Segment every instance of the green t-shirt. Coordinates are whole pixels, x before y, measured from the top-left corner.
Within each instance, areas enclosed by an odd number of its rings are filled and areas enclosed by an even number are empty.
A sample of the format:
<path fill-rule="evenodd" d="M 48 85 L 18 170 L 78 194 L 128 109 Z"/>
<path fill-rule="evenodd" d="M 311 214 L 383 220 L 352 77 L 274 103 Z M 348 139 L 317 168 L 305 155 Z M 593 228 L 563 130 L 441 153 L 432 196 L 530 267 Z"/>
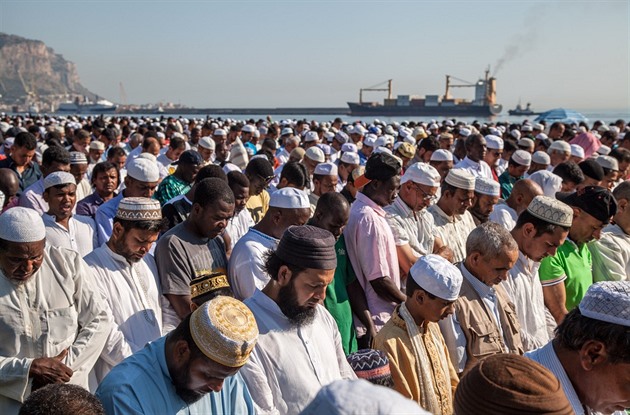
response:
<path fill-rule="evenodd" d="M 342 340 L 342 345 L 346 355 L 354 352 L 358 349 L 352 311 L 346 286 L 356 280 L 356 276 L 348 257 L 344 236 L 341 235 L 335 246 L 337 257 L 337 266 L 332 283 L 326 289 L 326 297 L 324 301 L 324 305 L 334 318 L 338 326 Z"/>
<path fill-rule="evenodd" d="M 501 196 L 503 200 L 507 199 L 510 195 L 514 185 L 519 179 L 513 177 L 509 174 L 507 170 L 498 177 L 501 190 Z"/>
<path fill-rule="evenodd" d="M 578 305 L 589 287 L 593 283 L 592 270 L 592 258 L 586 243 L 578 246 L 573 242 L 568 239 L 561 245 L 554 256 L 544 258 L 541 263 L 539 270 L 539 277 L 543 286 L 549 286 L 564 281 L 566 296 L 566 307 L 569 312 Z"/>

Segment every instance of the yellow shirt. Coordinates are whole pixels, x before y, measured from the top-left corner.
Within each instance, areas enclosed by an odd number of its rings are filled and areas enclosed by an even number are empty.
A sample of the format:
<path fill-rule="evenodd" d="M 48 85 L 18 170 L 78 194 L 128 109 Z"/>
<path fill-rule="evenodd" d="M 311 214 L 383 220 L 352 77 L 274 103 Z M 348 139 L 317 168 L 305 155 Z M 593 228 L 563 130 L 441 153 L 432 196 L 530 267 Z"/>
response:
<path fill-rule="evenodd" d="M 250 213 L 255 224 L 257 224 L 263 218 L 267 211 L 269 207 L 269 203 L 270 199 L 269 193 L 264 189 L 260 195 L 251 196 L 246 204 L 246 208 Z"/>

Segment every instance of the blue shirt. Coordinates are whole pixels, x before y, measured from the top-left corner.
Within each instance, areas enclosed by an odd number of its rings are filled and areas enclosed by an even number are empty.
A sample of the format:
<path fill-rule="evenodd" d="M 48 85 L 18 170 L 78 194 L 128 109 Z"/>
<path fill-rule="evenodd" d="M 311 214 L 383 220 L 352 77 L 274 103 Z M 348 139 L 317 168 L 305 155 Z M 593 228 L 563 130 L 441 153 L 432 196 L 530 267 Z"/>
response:
<path fill-rule="evenodd" d="M 95 219 L 97 230 L 98 246 L 100 246 L 108 241 L 112 233 L 113 227 L 113 218 L 115 217 L 119 203 L 124 197 L 123 192 L 120 192 L 117 196 L 111 199 L 100 206 L 96 212 Z"/>
<path fill-rule="evenodd" d="M 226 414 L 254 414 L 254 409 L 252 399 L 246 386 L 240 374 L 226 378 L 220 392 L 210 392 L 199 400 L 189 405 L 182 400 L 177 394 L 168 370 L 165 355 L 165 336 L 151 343 L 116 366 L 112 370 L 101 383 L 96 392 L 96 396 L 100 399 L 107 415 L 129 414 L 213 414 L 217 415 Z"/>

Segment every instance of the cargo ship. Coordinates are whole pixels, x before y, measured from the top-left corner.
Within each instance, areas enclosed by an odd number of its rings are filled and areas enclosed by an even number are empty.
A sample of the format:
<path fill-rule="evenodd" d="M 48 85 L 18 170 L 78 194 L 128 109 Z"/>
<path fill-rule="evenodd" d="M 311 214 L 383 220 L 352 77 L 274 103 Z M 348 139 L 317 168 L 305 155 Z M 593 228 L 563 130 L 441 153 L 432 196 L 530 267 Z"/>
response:
<path fill-rule="evenodd" d="M 376 87 L 385 83 L 373 87 L 360 89 L 359 102 L 347 102 L 352 116 L 422 116 L 487 117 L 498 115 L 502 110 L 502 106 L 496 103 L 496 79 L 490 76 L 489 68 L 485 73 L 484 79 L 480 79 L 474 84 L 446 74 L 446 87 L 444 96 L 434 95 L 427 95 L 423 97 L 418 97 L 410 95 L 399 95 L 392 99 L 392 79 L 386 81 L 387 87 Z M 472 101 L 458 98 L 453 98 L 450 94 L 450 88 L 473 87 L 476 95 Z M 387 91 L 388 95 L 382 104 L 375 102 L 363 102 L 363 91 Z M 461 84 L 451 84 L 451 78 L 463 83 Z"/>

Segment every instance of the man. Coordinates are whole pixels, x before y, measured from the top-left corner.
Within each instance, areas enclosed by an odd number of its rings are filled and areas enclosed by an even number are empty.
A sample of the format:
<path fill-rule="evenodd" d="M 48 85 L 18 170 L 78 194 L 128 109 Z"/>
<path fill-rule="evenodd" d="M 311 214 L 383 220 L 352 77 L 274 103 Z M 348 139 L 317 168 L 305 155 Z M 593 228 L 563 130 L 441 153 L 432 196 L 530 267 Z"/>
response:
<path fill-rule="evenodd" d="M 376 153 L 369 158 L 366 164 L 364 176 L 355 179 L 355 185 L 364 189 L 356 195 L 356 201 L 352 204 L 348 224 L 344 230 L 345 239 L 351 264 L 364 291 L 372 318 L 377 331 L 388 321 L 396 305 L 405 300 L 405 295 L 400 291 L 401 281 L 394 236 L 387 222 L 384 207 L 393 203 L 396 198 L 400 182 L 401 165 L 397 159 L 386 153 Z M 358 334 L 363 336 L 365 328 L 358 326 Z"/>
<path fill-rule="evenodd" d="M 128 197 L 151 197 L 154 193 L 160 178 L 158 168 L 155 162 L 145 158 L 141 155 L 129 164 L 127 170 L 127 175 L 124 180 L 125 185 L 125 189 L 115 197 L 104 203 L 99 207 L 96 213 L 95 218 L 97 226 L 97 234 L 99 246 L 108 241 L 113 229 L 113 219 L 116 213 L 118 205 L 123 198 Z"/>
<path fill-rule="evenodd" d="M 329 231 L 306 225 L 289 227 L 283 235 L 275 252 L 269 254 L 265 267 L 271 279 L 261 292 L 257 290 L 245 303 L 252 311 L 260 332 L 259 340 L 242 372 L 243 377 L 252 396 L 257 412 L 261 413 L 296 414 L 309 404 L 321 387 L 337 379 L 356 379 L 355 375 L 346 360 L 341 344 L 341 338 L 334 319 L 322 305 L 326 288 L 331 283 L 337 263 L 334 247 L 335 239 Z"/>
<path fill-rule="evenodd" d="M 159 202 L 146 198 L 131 197 L 122 199 L 118 207 L 114 222 L 112 235 L 107 243 L 97 248 L 85 257 L 85 261 L 92 269 L 96 276 L 96 285 L 106 301 L 109 312 L 113 318 L 113 324 L 106 344 L 94 368 L 95 384 L 92 389 L 102 381 L 111 369 L 133 353 L 142 349 L 145 344 L 162 336 L 162 310 L 160 305 L 161 291 L 158 286 L 158 275 L 155 259 L 148 253 L 152 245 L 156 241 L 163 224 Z"/>
<path fill-rule="evenodd" d="M 235 201 L 235 211 L 227 226 L 225 231 L 228 235 L 230 240 L 229 252 L 231 252 L 236 244 L 249 230 L 255 224 L 246 208 L 247 202 L 250 196 L 249 189 L 250 183 L 246 175 L 237 171 L 231 171 L 227 176 L 228 184 L 234 195 Z"/>
<path fill-rule="evenodd" d="M 569 143 L 565 141 L 559 140 L 561 141 L 554 141 L 549 148 L 547 152 L 550 157 L 550 170 L 562 163 L 569 161 L 571 154 L 571 147 Z"/>
<path fill-rule="evenodd" d="M 358 154 L 352 151 L 344 151 L 337 161 L 338 169 L 338 175 L 339 175 L 336 187 L 336 191 L 340 192 L 346 184 L 351 175 L 352 171 L 357 168 L 360 164 L 360 160 Z"/>
<path fill-rule="evenodd" d="M 562 179 L 561 190 L 563 192 L 572 192 L 576 190 L 578 186 L 582 184 L 585 180 L 585 176 L 579 166 L 573 162 L 563 162 L 558 165 L 553 169 L 553 173 L 558 176 Z M 602 178 L 603 176 L 603 169 L 602 171 Z M 598 180 L 595 178 L 595 182 Z"/>
<path fill-rule="evenodd" d="M 274 250 L 277 246 L 281 236 L 288 227 L 294 225 L 304 225 L 311 216 L 310 204 L 304 191 L 289 187 L 278 190 L 271 195 L 268 211 L 259 223 L 250 228 L 248 232 L 237 242 L 232 251 L 229 263 L 228 274 L 235 297 L 243 300 L 252 296 L 257 289 L 261 290 L 268 284 L 270 276 L 264 272 L 264 256 L 268 250 Z"/>
<path fill-rule="evenodd" d="M 521 328 L 520 336 L 525 351 L 533 350 L 546 344 L 549 340 L 549 333 L 555 326 L 547 317 L 544 301 L 542 285 L 538 276 L 540 261 L 549 256 L 553 256 L 566 238 L 573 219 L 573 211 L 568 205 L 547 196 L 537 196 L 519 217 L 516 225 L 511 234 L 519 248 L 519 257 L 514 267 L 510 270 L 507 280 L 503 282 L 503 286 L 514 305 Z"/>
<path fill-rule="evenodd" d="M 473 205 L 469 210 L 476 226 L 480 224 L 488 221 L 490 216 L 499 200 L 501 190 L 500 186 L 495 180 L 491 180 L 483 177 L 477 177 L 475 180 L 475 196 Z"/>
<path fill-rule="evenodd" d="M 567 313 L 577 306 L 589 287 L 593 283 L 592 258 L 587 243 L 595 239 L 599 239 L 603 227 L 608 224 L 617 211 L 617 204 L 613 195 L 606 189 L 599 187 L 591 186 L 569 194 L 558 194 L 557 199 L 569 205 L 573 210 L 573 220 L 567 239 L 560 247 L 554 256 L 543 259 L 539 271 L 539 276 L 543 286 L 545 304 L 558 325 Z"/>
<path fill-rule="evenodd" d="M 115 192 L 120 183 L 119 178 L 119 173 L 117 168 L 114 164 L 107 162 L 102 162 L 93 167 L 91 183 L 94 188 L 94 192 L 81 200 L 77 204 L 76 211 L 78 215 L 88 216 L 94 219 L 98 208 L 105 202 L 110 200 L 116 196 Z"/>
<path fill-rule="evenodd" d="M 175 197 L 183 194 L 190 190 L 196 176 L 203 164 L 203 159 L 199 153 L 193 150 L 188 150 L 183 152 L 179 158 L 170 164 L 176 166 L 176 170 L 170 175 L 160 182 L 157 190 L 153 196 L 153 198 L 159 201 L 162 207 L 170 200 Z"/>
<path fill-rule="evenodd" d="M 213 272 L 226 272 L 227 268 L 226 250 L 223 240 L 220 236 L 234 212 L 234 195 L 225 181 L 217 178 L 208 178 L 199 183 L 195 191 L 191 213 L 186 220 L 170 230 L 161 237 L 155 249 L 155 256 L 164 297 L 169 300 L 162 303 L 164 331 L 168 332 L 190 313 L 190 281 L 198 276 Z"/>
<path fill-rule="evenodd" d="M 484 160 L 487 149 L 485 138 L 480 134 L 472 134 L 465 139 L 466 157 L 461 161 L 455 165 L 455 169 L 463 169 L 475 177 L 482 176 L 492 180 L 492 173 L 490 168 Z"/>
<path fill-rule="evenodd" d="M 96 226 L 93 219 L 85 216 L 73 215 L 76 202 L 76 188 L 74 175 L 66 172 L 54 172 L 44 178 L 44 199 L 49 207 L 48 211 L 42 215 L 46 229 L 47 242 L 52 246 L 65 248 L 79 253 L 82 258 L 91 252 L 97 245 Z"/>
<path fill-rule="evenodd" d="M 560 382 L 566 396 L 571 404 L 573 413 L 577 415 L 602 414 L 625 415 L 624 408 L 630 408 L 630 357 L 628 345 L 630 341 L 630 283 L 626 281 L 611 281 L 597 283 L 591 286 L 578 306 L 570 312 L 556 330 L 555 338 L 542 348 L 529 352 L 526 356 L 551 370 Z"/>
<path fill-rule="evenodd" d="M 513 229 L 519 216 L 528 206 L 535 197 L 543 194 L 541 187 L 536 183 L 529 179 L 522 179 L 515 183 L 511 193 L 507 200 L 498 202 L 489 216 L 490 221 L 501 224 L 509 231 Z"/>
<path fill-rule="evenodd" d="M 484 137 L 486 141 L 487 145 L 487 150 L 484 160 L 490 167 L 492 174 L 492 180 L 499 181 L 499 174 L 497 170 L 499 162 L 503 153 L 504 143 L 502 138 L 498 136 L 489 134 Z"/>
<path fill-rule="evenodd" d="M 441 239 L 436 233 L 433 216 L 425 209 L 436 199 L 435 195 L 440 185 L 440 175 L 434 168 L 424 163 L 415 163 L 408 167 L 401 179 L 401 186 L 398 196 L 391 205 L 385 207 L 387 221 L 393 233 L 401 275 L 407 275 L 410 269 L 419 257 L 429 254 L 444 251 L 444 245 Z"/>
<path fill-rule="evenodd" d="M 10 207 L 17 205 L 18 201 L 18 193 L 20 189 L 19 175 L 9 168 L 0 168 L 0 197 L 4 196 L 2 205 L 0 207 L 0 214 Z"/>
<path fill-rule="evenodd" d="M 216 142 L 210 137 L 206 136 L 200 138 L 197 148 L 197 152 L 202 156 L 203 160 L 203 164 L 206 165 L 211 164 L 213 160 L 216 147 Z"/>
<path fill-rule="evenodd" d="M 462 275 L 458 269 L 441 256 L 430 254 L 418 260 L 410 270 L 406 288 L 407 300 L 396 308 L 391 318 L 376 336 L 374 344 L 376 348 L 387 353 L 395 390 L 404 396 L 415 401 L 423 408 L 434 414 L 453 414 L 453 398 L 459 379 L 451 361 L 437 322 L 453 313 L 454 302 L 458 297 L 462 282 Z"/>
<path fill-rule="evenodd" d="M 309 200 L 311 207 L 311 213 L 313 214 L 319 198 L 322 195 L 329 192 L 335 192 L 338 181 L 338 169 L 337 165 L 331 162 L 327 162 L 323 163 L 319 163 L 316 167 L 313 174 L 313 191 L 309 193 Z"/>
<path fill-rule="evenodd" d="M 441 178 L 441 183 L 445 179 L 448 173 L 453 167 L 453 154 L 449 151 L 440 149 L 433 152 L 430 159 L 429 164 L 437 170 Z"/>
<path fill-rule="evenodd" d="M 601 186 L 602 181 L 605 175 L 602 167 L 596 160 L 592 159 L 588 159 L 578 164 L 578 166 L 584 176 L 584 180 L 574 187 L 577 189 L 582 188 L 589 186 Z M 563 174 L 561 177 L 565 177 Z"/>
<path fill-rule="evenodd" d="M 550 164 L 550 157 L 546 152 L 542 151 L 537 151 L 532 154 L 532 161 L 530 167 L 527 172 L 527 177 L 531 176 L 535 172 L 543 170 L 547 170 Z"/>
<path fill-rule="evenodd" d="M 453 252 L 453 261 L 458 262 L 462 261 L 466 255 L 465 246 L 468 235 L 475 227 L 474 221 L 468 209 L 472 204 L 474 197 L 475 181 L 475 177 L 465 170 L 459 169 L 453 169 L 448 174 L 442 184 L 441 192 L 441 196 L 437 203 L 428 208 L 428 212 L 432 214 L 434 220 L 436 232 L 444 244 L 450 248 Z"/>
<path fill-rule="evenodd" d="M 90 183 L 86 177 L 88 165 L 87 157 L 84 153 L 74 151 L 70 153 L 70 172 L 75 178 L 77 186 L 76 197 L 77 201 L 81 200 L 88 196 L 92 192 Z"/>
<path fill-rule="evenodd" d="M 515 183 L 519 180 L 523 178 L 525 174 L 528 170 L 531 164 L 531 154 L 524 150 L 517 150 L 512 155 L 509 160 L 507 169 L 499 176 L 499 181 L 501 188 L 501 196 L 504 200 L 509 198 Z"/>
<path fill-rule="evenodd" d="M 224 296 L 218 296 L 205 303 L 182 321 L 174 331 L 148 345 L 115 367 L 100 385 L 95 395 L 103 402 L 107 415 L 146 414 L 166 413 L 171 414 L 254 414 L 254 409 L 251 397 L 239 372 L 247 361 L 258 335 L 255 319 L 248 308 L 237 300 Z"/>
<path fill-rule="evenodd" d="M 418 162 L 422 162 L 427 163 L 432 157 L 433 153 L 439 150 L 440 146 L 437 140 L 433 137 L 429 137 L 421 140 L 416 149 L 415 155 L 411 162 L 413 163 Z M 443 151 L 449 151 L 448 149 Z"/>
<path fill-rule="evenodd" d="M 464 278 L 459 296 L 456 301 L 454 314 L 439 322 L 453 365 L 459 374 L 464 373 L 485 357 L 501 353 L 511 353 L 524 354 L 520 335 L 520 328 L 514 307 L 500 283 L 507 279 L 508 272 L 516 263 L 518 256 L 518 246 L 508 231 L 500 225 L 490 222 L 478 226 L 469 235 L 466 244 L 466 259 L 458 266 Z"/>
<path fill-rule="evenodd" d="M 549 130 L 548 137 L 553 140 L 561 140 L 564 134 L 565 129 L 565 125 L 563 123 L 559 122 L 555 122 L 550 126 Z"/>
<path fill-rule="evenodd" d="M 300 142 L 299 138 L 291 134 L 285 136 L 281 136 L 281 140 L 284 144 L 282 148 L 276 157 L 280 165 L 286 164 L 289 160 L 292 151 L 299 146 Z"/>
<path fill-rule="evenodd" d="M 96 141 L 92 141 L 89 146 L 88 149 L 89 165 L 93 166 L 102 161 L 102 158 L 105 151 L 105 146 L 103 142 L 98 140 Z"/>
<path fill-rule="evenodd" d="M 173 174 L 175 167 L 172 167 L 173 165 L 180 157 L 186 150 L 186 141 L 179 134 L 176 136 L 174 135 L 169 142 L 169 146 L 165 153 L 162 154 L 157 157 L 157 162 L 161 164 L 165 168 L 168 170 L 169 174 Z"/>
<path fill-rule="evenodd" d="M 21 194 L 27 188 L 32 185 L 40 179 L 42 174 L 38 165 L 33 159 L 37 146 L 37 140 L 32 134 L 25 132 L 20 132 L 15 137 L 14 143 L 11 148 L 11 154 L 5 159 L 0 161 L 0 168 L 8 168 L 14 171 L 19 176 L 19 189 Z"/>
<path fill-rule="evenodd" d="M 252 217 L 254 223 L 258 223 L 265 215 L 269 206 L 269 194 L 266 189 L 274 178 L 274 172 L 270 162 L 265 158 L 253 158 L 246 166 L 245 173 L 250 183 L 249 189 L 250 197 L 245 205 Z"/>
<path fill-rule="evenodd" d="M 40 215 L 48 211 L 48 206 L 43 197 L 44 188 L 43 179 L 48 175 L 54 172 L 59 171 L 70 172 L 70 157 L 69 152 L 62 147 L 56 146 L 51 146 L 44 151 L 43 157 L 42 155 L 41 178 L 23 191 L 19 200 L 19 206 L 26 207 L 36 210 Z"/>
<path fill-rule="evenodd" d="M 71 383 L 87 387 L 89 373 L 103 347 L 110 328 L 103 300 L 94 287 L 93 275 L 78 254 L 69 250 L 46 245 L 46 233 L 43 220 L 33 209 L 15 207 L 0 215 L 0 311 L 0 337 L 0 413 L 9 415 L 18 413 L 20 405 L 33 390 L 51 383 Z"/>

